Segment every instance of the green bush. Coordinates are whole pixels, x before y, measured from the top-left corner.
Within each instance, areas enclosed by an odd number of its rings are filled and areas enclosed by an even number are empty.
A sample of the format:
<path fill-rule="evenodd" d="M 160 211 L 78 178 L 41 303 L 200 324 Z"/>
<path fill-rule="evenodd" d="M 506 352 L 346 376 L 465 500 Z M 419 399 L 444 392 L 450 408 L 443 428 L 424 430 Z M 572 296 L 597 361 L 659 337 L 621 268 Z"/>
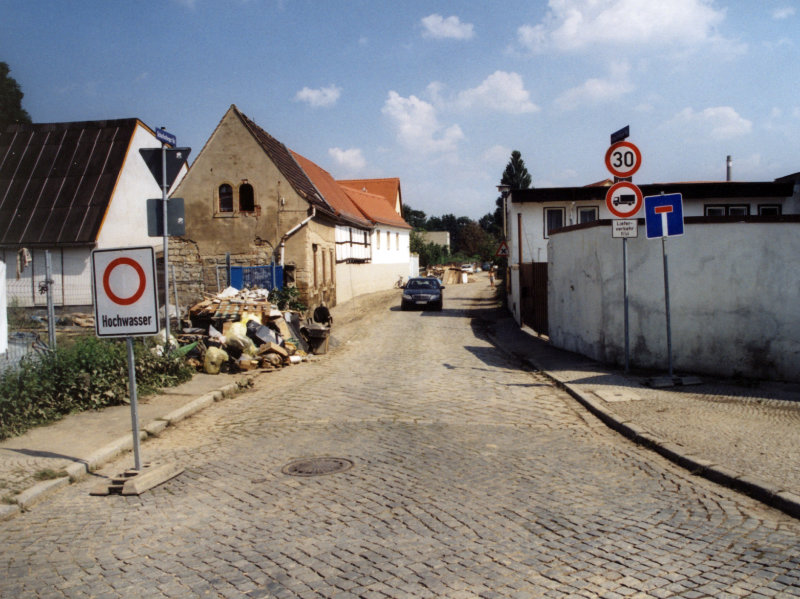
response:
<path fill-rule="evenodd" d="M 129 402 L 129 384 L 126 341 L 102 340 L 95 337 L 85 337 L 66 347 L 41 355 L 33 355 L 25 358 L 18 369 L 12 369 L 0 374 L 0 439 L 18 435 L 35 426 L 54 421 L 66 414 Z M 191 378 L 193 370 L 184 363 L 182 358 L 173 354 L 163 356 L 153 353 L 142 341 L 135 341 L 134 348 L 137 393 L 142 396 L 151 394 L 161 388 L 177 385 Z"/>

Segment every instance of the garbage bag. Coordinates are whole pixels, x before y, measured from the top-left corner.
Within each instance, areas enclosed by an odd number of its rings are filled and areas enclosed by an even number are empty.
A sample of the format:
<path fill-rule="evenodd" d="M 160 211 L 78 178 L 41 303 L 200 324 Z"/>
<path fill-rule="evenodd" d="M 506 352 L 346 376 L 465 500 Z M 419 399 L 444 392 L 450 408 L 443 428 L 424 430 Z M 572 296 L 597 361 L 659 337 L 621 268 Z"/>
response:
<path fill-rule="evenodd" d="M 247 336 L 247 326 L 242 322 L 234 322 L 227 331 L 226 340 L 227 346 L 233 349 L 241 351 L 250 355 L 256 355 L 257 349 L 253 341 Z"/>
<path fill-rule="evenodd" d="M 227 352 L 220 348 L 214 347 L 209 347 L 205 354 L 204 363 L 204 371 L 208 374 L 219 374 L 221 367 L 221 365 L 229 359 Z"/>

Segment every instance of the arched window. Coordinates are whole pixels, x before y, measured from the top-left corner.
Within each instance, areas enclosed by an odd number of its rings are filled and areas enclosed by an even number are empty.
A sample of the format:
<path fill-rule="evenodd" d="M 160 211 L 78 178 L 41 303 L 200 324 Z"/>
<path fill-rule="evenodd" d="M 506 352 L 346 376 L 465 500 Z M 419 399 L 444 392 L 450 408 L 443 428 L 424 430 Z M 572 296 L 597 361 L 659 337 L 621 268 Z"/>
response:
<path fill-rule="evenodd" d="M 253 187 L 248 183 L 242 183 L 239 188 L 239 212 L 252 212 L 255 210 L 254 193 Z"/>
<path fill-rule="evenodd" d="M 233 212 L 233 189 L 231 185 L 227 184 L 223 184 L 218 187 L 219 203 L 218 202 L 219 212 L 224 213 Z"/>

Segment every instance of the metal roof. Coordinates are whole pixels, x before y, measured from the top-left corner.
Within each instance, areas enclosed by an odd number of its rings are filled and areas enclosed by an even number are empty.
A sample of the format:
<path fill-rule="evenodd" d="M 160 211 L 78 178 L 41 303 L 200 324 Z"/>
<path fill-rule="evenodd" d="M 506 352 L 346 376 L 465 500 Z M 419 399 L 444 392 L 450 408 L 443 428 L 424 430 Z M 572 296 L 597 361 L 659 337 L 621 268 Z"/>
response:
<path fill-rule="evenodd" d="M 139 119 L 131 118 L 118 120 L 39 124 L 13 124 L 0 133 L 0 246 L 90 245 L 95 243 Z"/>

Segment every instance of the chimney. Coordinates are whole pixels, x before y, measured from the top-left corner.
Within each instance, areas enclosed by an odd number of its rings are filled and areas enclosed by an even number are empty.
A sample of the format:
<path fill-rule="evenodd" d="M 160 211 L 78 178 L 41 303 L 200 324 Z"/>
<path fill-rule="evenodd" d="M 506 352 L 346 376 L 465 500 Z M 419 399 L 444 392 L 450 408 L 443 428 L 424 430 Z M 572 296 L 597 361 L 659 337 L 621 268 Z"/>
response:
<path fill-rule="evenodd" d="M 726 177 L 726 181 L 730 182 L 732 179 L 732 159 L 730 155 L 729 156 L 728 154 L 726 163 L 727 167 Z"/>

